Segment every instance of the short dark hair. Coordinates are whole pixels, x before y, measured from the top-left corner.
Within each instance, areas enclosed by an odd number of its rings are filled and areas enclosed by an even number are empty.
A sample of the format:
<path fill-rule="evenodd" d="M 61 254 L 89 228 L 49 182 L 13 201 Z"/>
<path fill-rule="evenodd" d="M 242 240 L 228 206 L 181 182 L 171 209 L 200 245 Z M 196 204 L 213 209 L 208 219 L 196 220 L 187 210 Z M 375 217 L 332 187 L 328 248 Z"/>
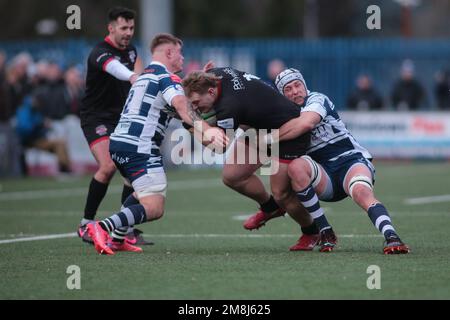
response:
<path fill-rule="evenodd" d="M 169 43 L 175 45 L 179 44 L 181 47 L 183 44 L 182 40 L 170 34 L 166 33 L 160 33 L 162 34 L 157 34 L 153 39 L 150 46 L 151 53 L 153 54 L 156 48 L 161 45 Z"/>
<path fill-rule="evenodd" d="M 117 19 L 121 17 L 125 19 L 126 21 L 130 20 L 135 19 L 136 13 L 135 11 L 127 8 L 121 7 L 113 7 L 108 13 L 108 19 L 109 23 L 110 23 L 117 20 Z"/>

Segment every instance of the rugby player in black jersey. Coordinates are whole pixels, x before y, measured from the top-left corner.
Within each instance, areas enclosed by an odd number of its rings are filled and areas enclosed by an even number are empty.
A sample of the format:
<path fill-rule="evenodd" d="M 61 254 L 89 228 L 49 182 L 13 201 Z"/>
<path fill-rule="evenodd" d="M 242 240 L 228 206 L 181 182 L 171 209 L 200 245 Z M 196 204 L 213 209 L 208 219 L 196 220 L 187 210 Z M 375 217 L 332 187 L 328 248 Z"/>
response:
<path fill-rule="evenodd" d="M 256 77 L 252 75 L 230 68 L 216 68 L 203 72 L 193 72 L 184 79 L 183 84 L 186 94 L 191 102 L 194 109 L 202 113 L 208 113 L 214 110 L 218 128 L 226 129 L 248 128 L 261 129 L 278 129 L 285 123 L 299 116 L 298 106 L 287 99 Z M 224 167 L 223 176 L 224 183 L 236 191 L 258 202 L 262 208 L 259 214 L 263 217 L 246 229 L 256 229 L 272 218 L 283 215 L 286 210 L 301 226 L 303 234 L 297 243 L 290 250 L 312 250 L 320 239 L 319 231 L 314 223 L 312 218 L 298 202 L 295 194 L 291 188 L 287 170 L 289 162 L 304 155 L 309 142 L 309 133 L 290 141 L 279 143 L 279 159 L 272 159 L 279 162 L 277 172 L 270 177 L 273 197 L 267 193 L 261 181 L 254 173 L 263 164 L 259 163 L 237 164 L 233 161 L 227 161 Z M 230 157 L 234 157 L 237 150 L 243 150 L 238 145 L 247 143 L 238 138 Z"/>
<path fill-rule="evenodd" d="M 86 91 L 82 103 L 80 114 L 81 126 L 92 153 L 99 167 L 90 183 L 84 211 L 84 215 L 78 230 L 78 235 L 86 242 L 92 242 L 86 231 L 86 225 L 95 219 L 98 208 L 106 193 L 110 182 L 116 170 L 115 166 L 109 155 L 109 137 L 116 127 L 131 86 L 136 80 L 142 69 L 142 64 L 137 55 L 137 50 L 131 43 L 135 27 L 135 12 L 127 8 L 115 7 L 109 11 L 108 36 L 93 48 L 88 58 L 87 65 Z M 130 228 L 127 235 L 116 235 L 125 237 L 132 244 L 152 244 L 143 239 L 140 231 Z M 133 191 L 131 186 L 124 185 L 122 196 L 122 204 Z"/>

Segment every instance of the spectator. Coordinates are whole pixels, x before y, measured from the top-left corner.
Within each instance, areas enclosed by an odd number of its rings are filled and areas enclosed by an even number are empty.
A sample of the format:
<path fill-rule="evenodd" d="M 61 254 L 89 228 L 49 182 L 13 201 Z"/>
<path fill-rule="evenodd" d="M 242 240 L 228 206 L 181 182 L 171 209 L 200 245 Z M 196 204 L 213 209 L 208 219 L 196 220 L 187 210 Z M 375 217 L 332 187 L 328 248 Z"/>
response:
<path fill-rule="evenodd" d="M 35 93 L 41 97 L 42 101 L 41 113 L 47 118 L 51 120 L 63 120 L 70 112 L 69 106 L 66 102 L 66 89 L 61 68 L 56 62 L 50 62 L 43 76 L 46 78 L 37 86 Z"/>
<path fill-rule="evenodd" d="M 12 103 L 10 97 L 10 89 L 9 85 L 6 80 L 5 67 L 6 58 L 6 54 L 0 51 L 0 124 L 6 124 L 10 119 L 13 114 L 13 108 Z"/>
<path fill-rule="evenodd" d="M 28 80 L 28 76 L 27 72 L 33 62 L 31 56 L 27 53 L 20 53 L 12 59 L 6 69 L 6 80 L 8 83 L 10 93 L 10 97 L 13 110 L 15 112 L 16 108 L 22 103 L 22 99 L 31 92 L 31 86 Z"/>
<path fill-rule="evenodd" d="M 48 138 L 48 128 L 46 120 L 42 114 L 41 111 L 43 100 L 39 95 L 34 94 L 32 97 L 28 96 L 24 99 L 23 104 L 18 109 L 16 115 L 16 131 L 24 148 L 35 148 L 53 153 L 57 156 L 60 172 L 65 173 L 69 173 L 71 169 L 70 159 L 68 155 L 66 142 L 62 140 Z"/>
<path fill-rule="evenodd" d="M 273 87 L 276 89 L 275 82 L 275 80 L 278 74 L 279 74 L 286 69 L 285 63 L 282 60 L 278 59 L 273 59 L 268 63 L 267 68 L 267 75 L 268 79 L 265 81 L 268 83 Z"/>
<path fill-rule="evenodd" d="M 450 70 L 446 70 L 437 73 L 436 77 L 435 90 L 436 98 L 439 110 L 450 110 Z"/>
<path fill-rule="evenodd" d="M 423 105 L 425 101 L 425 91 L 421 84 L 415 79 L 415 68 L 413 62 L 410 60 L 405 60 L 402 64 L 400 78 L 395 85 L 392 94 L 392 100 L 394 108 L 401 111 L 410 110 L 417 110 L 424 106 Z"/>
<path fill-rule="evenodd" d="M 374 110 L 381 110 L 383 107 L 383 103 L 381 95 L 377 92 L 373 85 L 372 81 L 368 75 L 362 74 L 357 78 L 355 90 L 349 95 L 348 99 L 347 106 L 349 110 L 365 111 Z"/>
<path fill-rule="evenodd" d="M 81 100 L 84 93 L 84 82 L 81 71 L 76 67 L 74 66 L 67 69 L 64 74 L 65 90 L 65 102 L 66 106 L 65 109 L 69 110 L 70 113 L 78 116 L 81 104 Z"/>

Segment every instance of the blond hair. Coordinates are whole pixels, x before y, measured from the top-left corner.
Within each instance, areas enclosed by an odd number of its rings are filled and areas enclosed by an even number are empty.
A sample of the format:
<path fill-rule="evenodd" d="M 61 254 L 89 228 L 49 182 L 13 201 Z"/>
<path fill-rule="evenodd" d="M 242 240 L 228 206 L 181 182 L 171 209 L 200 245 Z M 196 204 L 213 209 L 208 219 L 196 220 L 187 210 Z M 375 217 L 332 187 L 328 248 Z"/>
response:
<path fill-rule="evenodd" d="M 184 88 L 186 96 L 190 96 L 192 93 L 205 94 L 208 90 L 208 89 L 217 87 L 217 82 L 221 80 L 221 78 L 212 73 L 209 73 L 201 71 L 193 71 L 183 79 L 182 84 Z"/>

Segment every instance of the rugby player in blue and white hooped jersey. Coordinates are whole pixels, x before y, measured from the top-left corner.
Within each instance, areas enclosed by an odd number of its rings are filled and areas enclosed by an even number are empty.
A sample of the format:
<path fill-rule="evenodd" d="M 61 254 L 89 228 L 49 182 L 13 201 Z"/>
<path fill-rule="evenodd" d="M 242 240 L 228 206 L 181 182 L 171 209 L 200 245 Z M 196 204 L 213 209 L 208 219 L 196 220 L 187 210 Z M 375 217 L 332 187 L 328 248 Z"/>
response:
<path fill-rule="evenodd" d="M 152 40 L 151 49 L 153 61 L 136 81 L 131 88 L 118 124 L 111 136 L 110 151 L 111 157 L 123 177 L 131 184 L 135 191 L 124 203 L 120 212 L 102 221 L 89 224 L 87 228 L 96 248 L 99 253 L 112 254 L 116 251 L 125 251 L 142 252 L 141 248 L 132 245 L 124 241 L 128 226 L 140 224 L 159 219 L 163 216 L 167 184 L 160 148 L 167 127 L 172 117 L 176 116 L 195 129 L 203 133 L 205 140 L 214 141 L 214 145 L 222 148 L 226 146 L 228 139 L 220 128 L 210 128 L 189 106 L 181 84 L 181 80 L 175 73 L 182 71 L 183 61 L 181 40 L 169 34 L 159 34 Z M 112 240 L 108 237 L 112 231 Z"/>
<path fill-rule="evenodd" d="M 291 162 L 288 168 L 288 173 L 297 196 L 300 201 L 313 217 L 323 212 L 318 200 L 330 202 L 340 201 L 348 196 L 366 212 L 373 223 L 386 239 L 384 250 L 385 254 L 409 253 L 409 249 L 400 239 L 392 224 L 388 211 L 380 201 L 376 199 L 373 190 L 375 170 L 371 162 L 372 158 L 371 154 L 356 141 L 347 129 L 337 113 L 333 104 L 328 97 L 320 93 L 308 91 L 305 80 L 300 72 L 295 69 L 288 69 L 277 75 L 276 84 L 278 90 L 289 99 L 301 107 L 301 116 L 287 123 L 280 128 L 279 141 L 289 140 L 310 131 L 311 135 L 310 147 L 306 150 L 306 155 Z M 320 230 L 330 228 L 326 220 L 314 219 Z"/>

